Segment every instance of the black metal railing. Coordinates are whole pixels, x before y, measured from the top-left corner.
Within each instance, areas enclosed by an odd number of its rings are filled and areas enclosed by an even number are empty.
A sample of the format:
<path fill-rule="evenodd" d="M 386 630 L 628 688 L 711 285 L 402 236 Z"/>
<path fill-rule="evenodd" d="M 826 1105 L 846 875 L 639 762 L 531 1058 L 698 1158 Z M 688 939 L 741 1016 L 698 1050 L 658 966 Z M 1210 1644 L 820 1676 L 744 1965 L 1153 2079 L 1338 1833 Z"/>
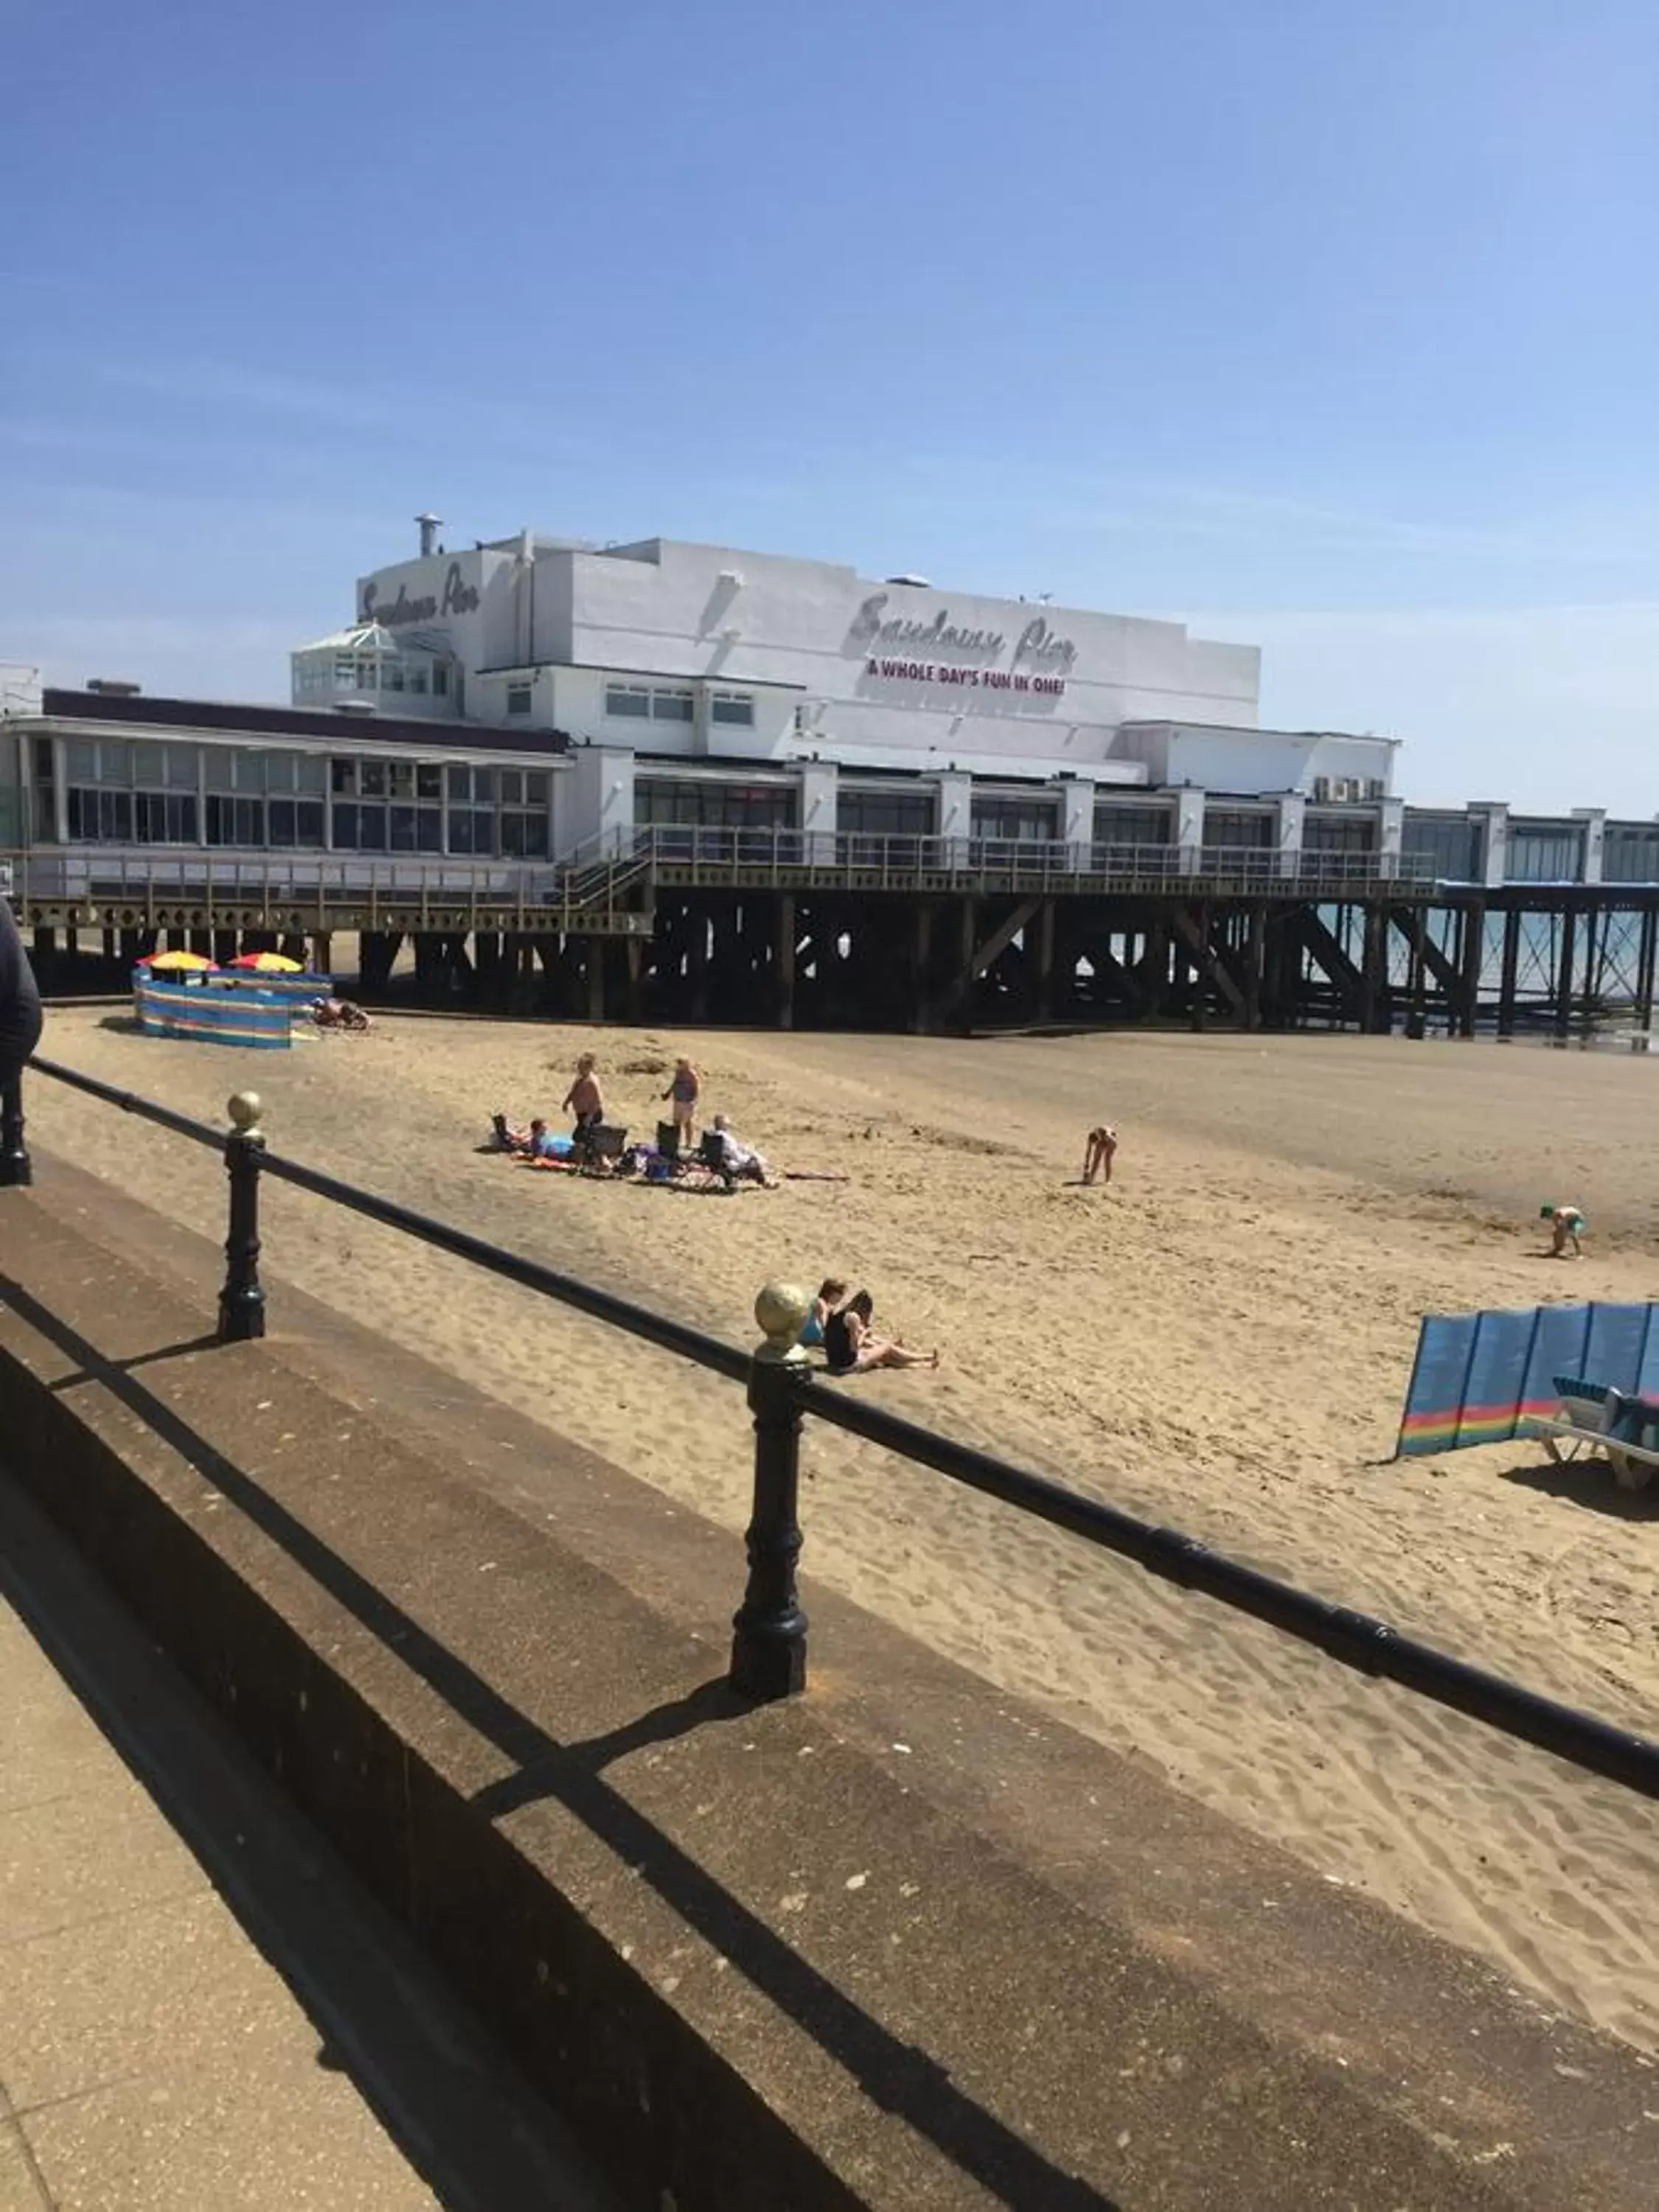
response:
<path fill-rule="evenodd" d="M 1199 1591 L 1376 1679 L 1390 1680 L 1648 1797 L 1659 1799 L 1659 1744 L 1451 1656 L 1365 1613 L 1333 1603 L 1218 1553 L 1179 1530 L 1148 1522 L 1036 1473 L 962 1443 L 817 1380 L 797 1348 L 806 1308 L 799 1295 L 769 1285 L 756 1301 L 766 1341 L 754 1355 L 628 1300 L 267 1149 L 256 1098 L 242 1093 L 231 1102 L 228 1134 L 52 1060 L 35 1060 L 35 1073 L 224 1154 L 232 1187 L 226 1277 L 219 1304 L 222 1341 L 262 1336 L 265 1309 L 259 1279 L 258 1184 L 266 1175 L 404 1233 L 745 1386 L 755 1428 L 753 1508 L 746 1537 L 750 1576 L 734 1621 L 731 1681 L 757 1700 L 792 1694 L 805 1687 L 807 1623 L 797 1595 L 799 1443 L 804 1416 L 878 1445 L 1139 1565 L 1155 1577 Z M 29 1181 L 20 1083 L 0 1097 L 0 1186 Z"/>

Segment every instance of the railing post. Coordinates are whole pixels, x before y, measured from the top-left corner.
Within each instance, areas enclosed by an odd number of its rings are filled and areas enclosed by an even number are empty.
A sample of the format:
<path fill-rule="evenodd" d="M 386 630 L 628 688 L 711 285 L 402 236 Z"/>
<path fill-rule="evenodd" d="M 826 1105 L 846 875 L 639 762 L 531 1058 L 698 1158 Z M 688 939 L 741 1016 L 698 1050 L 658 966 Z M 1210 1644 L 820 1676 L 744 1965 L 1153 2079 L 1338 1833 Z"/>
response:
<path fill-rule="evenodd" d="M 756 1299 L 755 1314 L 766 1339 L 753 1356 L 747 1393 L 755 1429 L 753 1505 L 746 1540 L 749 1572 L 744 1601 L 736 1615 L 729 1680 L 735 1691 L 757 1701 L 770 1701 L 801 1692 L 805 1684 L 807 1620 L 798 1602 L 795 1572 L 803 1539 L 797 1518 L 801 1414 L 799 1391 L 806 1357 L 798 1340 L 812 1304 L 805 1291 L 774 1281 L 764 1285 Z"/>
<path fill-rule="evenodd" d="M 226 1245 L 227 1273 L 220 1299 L 218 1336 L 222 1342 L 248 1340 L 264 1336 L 264 1296 L 259 1280 L 258 1185 L 264 1138 L 260 1124 L 261 1102 L 254 1092 L 240 1092 L 231 1097 L 227 1105 L 233 1126 L 225 1140 L 225 1158 L 229 1184 L 229 1222 Z"/>
<path fill-rule="evenodd" d="M 13 1188 L 32 1186 L 32 1163 L 26 1147 L 21 1069 L 0 1088 L 0 1187 Z"/>

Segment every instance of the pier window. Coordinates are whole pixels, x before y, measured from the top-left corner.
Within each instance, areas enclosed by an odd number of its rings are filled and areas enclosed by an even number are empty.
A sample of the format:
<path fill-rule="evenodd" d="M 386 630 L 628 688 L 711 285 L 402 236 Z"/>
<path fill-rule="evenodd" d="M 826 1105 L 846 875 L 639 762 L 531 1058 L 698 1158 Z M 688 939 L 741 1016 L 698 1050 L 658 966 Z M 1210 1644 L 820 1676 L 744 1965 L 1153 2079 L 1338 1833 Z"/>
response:
<path fill-rule="evenodd" d="M 506 712 L 508 716 L 526 716 L 531 714 L 532 706 L 532 686 L 530 683 L 508 684 L 506 691 Z"/>
<path fill-rule="evenodd" d="M 641 778 L 635 781 L 635 824 L 654 830 L 658 849 L 664 858 L 692 857 L 743 861 L 788 856 L 799 841 L 781 836 L 796 827 L 797 791 L 793 784 L 749 784 L 714 780 Z"/>
<path fill-rule="evenodd" d="M 836 827 L 843 837 L 845 855 L 853 865 L 918 866 L 922 858 L 922 842 L 935 834 L 937 797 L 933 792 L 901 789 L 860 790 L 841 787 L 836 796 Z"/>
<path fill-rule="evenodd" d="M 651 693 L 648 687 L 612 682 L 605 686 L 605 709 L 607 716 L 617 719 L 648 720 L 651 714 Z"/>
<path fill-rule="evenodd" d="M 1583 824 L 1567 822 L 1517 822 L 1511 817 L 1509 826 L 1506 880 L 1516 883 L 1577 883 L 1582 878 L 1583 835 Z"/>
<path fill-rule="evenodd" d="M 1093 819 L 1093 840 L 1097 846 L 1112 848 L 1168 847 L 1172 842 L 1173 821 L 1168 807 L 1096 803 Z"/>
<path fill-rule="evenodd" d="M 694 720 L 695 708 L 694 694 L 689 690 L 665 689 L 654 691 L 652 696 L 652 717 L 656 721 L 690 725 Z"/>
<path fill-rule="evenodd" d="M 325 842 L 325 808 L 321 799 L 294 799 L 272 797 L 267 802 L 267 841 L 272 848 L 283 849 L 321 848 Z"/>
<path fill-rule="evenodd" d="M 1602 875 L 1606 882 L 1646 884 L 1659 884 L 1659 825 L 1608 823 L 1604 833 Z"/>
<path fill-rule="evenodd" d="M 173 746 L 161 741 L 76 740 L 66 746 L 68 833 L 72 841 L 105 842 L 194 843 L 199 841 L 198 792 L 198 750 L 195 745 Z M 45 821 L 52 820 L 48 744 L 47 775 L 39 793 Z"/>
<path fill-rule="evenodd" d="M 1402 828 L 1401 856 L 1409 874 L 1450 883 L 1479 883 L 1484 875 L 1484 836 L 1481 823 L 1466 815 L 1437 815 L 1407 811 Z"/>
<path fill-rule="evenodd" d="M 971 823 L 974 837 L 988 841 L 1028 843 L 1057 842 L 1060 831 L 1059 803 L 1050 796 L 1034 793 L 1028 795 L 975 794 L 972 804 Z"/>
<path fill-rule="evenodd" d="M 1366 815 L 1316 815 L 1310 812 L 1304 820 L 1303 849 L 1322 853 L 1370 853 L 1376 848 L 1377 824 L 1375 817 Z"/>
<path fill-rule="evenodd" d="M 715 725 L 752 729 L 755 724 L 755 702 L 751 695 L 732 691 L 716 690 L 710 694 L 710 720 Z"/>
<path fill-rule="evenodd" d="M 1276 824 L 1273 812 L 1264 810 L 1212 808 L 1206 811 L 1202 838 L 1205 847 L 1218 850 L 1255 850 L 1273 848 L 1276 842 Z"/>
<path fill-rule="evenodd" d="M 545 858 L 549 851 L 549 806 L 550 779 L 546 770 L 501 770 L 500 775 L 500 847 L 503 856 L 532 859 Z"/>
<path fill-rule="evenodd" d="M 836 829 L 857 836 L 919 838 L 934 835 L 936 799 L 933 792 L 895 791 L 864 791 L 842 787 L 836 796 Z"/>

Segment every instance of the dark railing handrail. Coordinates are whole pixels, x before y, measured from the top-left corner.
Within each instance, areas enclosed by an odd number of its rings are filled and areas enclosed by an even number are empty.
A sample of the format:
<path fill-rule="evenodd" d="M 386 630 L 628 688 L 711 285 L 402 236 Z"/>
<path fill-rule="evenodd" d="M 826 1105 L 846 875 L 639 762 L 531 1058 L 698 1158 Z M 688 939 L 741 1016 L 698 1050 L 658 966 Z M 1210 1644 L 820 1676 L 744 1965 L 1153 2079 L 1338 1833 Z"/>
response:
<path fill-rule="evenodd" d="M 1380 1619 L 1337 1605 L 1228 1557 L 1176 1529 L 1147 1522 L 1032 1471 L 960 1443 L 872 1403 L 829 1389 L 805 1372 L 793 1393 L 799 1412 L 902 1455 L 1139 1565 L 1155 1577 L 1199 1591 L 1371 1676 L 1390 1680 L 1651 1798 L 1659 1798 L 1659 1744 L 1408 1637 Z M 459 1257 L 752 1389 L 756 1361 L 722 1340 L 317 1170 L 261 1150 L 258 1170 Z M 222 1133 L 140 1096 L 46 1058 L 30 1063 L 38 1073 L 216 1151 L 226 1148 Z"/>

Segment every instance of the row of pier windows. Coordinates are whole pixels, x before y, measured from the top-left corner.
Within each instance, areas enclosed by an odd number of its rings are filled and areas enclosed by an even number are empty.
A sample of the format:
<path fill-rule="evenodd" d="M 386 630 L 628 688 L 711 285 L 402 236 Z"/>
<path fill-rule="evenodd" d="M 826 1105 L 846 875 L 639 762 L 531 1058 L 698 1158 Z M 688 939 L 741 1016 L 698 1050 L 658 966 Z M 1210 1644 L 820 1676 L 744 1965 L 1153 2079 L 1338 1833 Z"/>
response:
<path fill-rule="evenodd" d="M 182 746 L 120 740 L 72 740 L 66 749 L 68 836 L 74 842 L 420 854 L 543 859 L 550 851 L 549 771 L 236 748 Z M 51 742 L 43 740 L 37 752 L 35 804 L 43 826 L 55 820 Z"/>
<path fill-rule="evenodd" d="M 542 858 L 549 853 L 551 777 L 546 769 L 130 739 L 72 738 L 64 744 L 68 837 L 81 842 Z M 645 827 L 782 830 L 799 826 L 799 792 L 793 784 L 642 776 L 635 781 L 635 823 Z M 1478 816 L 1407 810 L 1402 828 L 1402 855 L 1444 882 L 1479 883 L 1485 873 L 1485 824 Z M 939 799 L 933 789 L 848 784 L 837 792 L 836 826 L 848 835 L 917 839 L 937 834 Z M 1520 884 L 1583 881 L 1585 823 L 1510 817 L 1507 826 L 1505 880 Z M 970 817 L 975 837 L 1021 842 L 1055 841 L 1062 835 L 1060 801 L 1052 793 L 976 792 Z M 1171 847 L 1175 841 L 1175 809 L 1149 801 L 1099 800 L 1093 809 L 1093 842 L 1099 848 Z M 1659 884 L 1659 824 L 1607 823 L 1600 875 L 1607 883 Z M 1304 851 L 1358 853 L 1376 849 L 1380 827 L 1375 812 L 1308 809 L 1299 841 Z M 1272 849 L 1278 838 L 1274 809 L 1208 806 L 1202 842 L 1210 849 Z M 54 743 L 42 737 L 31 746 L 35 837 L 47 842 L 56 820 Z"/>

